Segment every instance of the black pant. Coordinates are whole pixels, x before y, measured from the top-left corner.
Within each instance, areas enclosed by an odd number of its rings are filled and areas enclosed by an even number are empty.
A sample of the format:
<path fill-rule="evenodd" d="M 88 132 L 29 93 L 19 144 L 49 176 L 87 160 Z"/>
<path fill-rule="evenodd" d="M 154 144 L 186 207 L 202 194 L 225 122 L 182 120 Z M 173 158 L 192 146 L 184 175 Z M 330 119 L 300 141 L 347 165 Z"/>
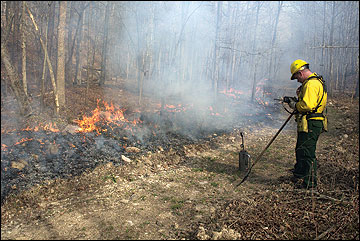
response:
<path fill-rule="evenodd" d="M 317 160 L 315 155 L 317 142 L 323 128 L 323 124 L 321 120 L 308 120 L 308 132 L 298 132 L 296 147 L 295 152 L 296 150 L 296 161 L 294 173 L 294 177 L 301 178 L 304 180 L 304 187 L 310 188 L 317 186 Z"/>

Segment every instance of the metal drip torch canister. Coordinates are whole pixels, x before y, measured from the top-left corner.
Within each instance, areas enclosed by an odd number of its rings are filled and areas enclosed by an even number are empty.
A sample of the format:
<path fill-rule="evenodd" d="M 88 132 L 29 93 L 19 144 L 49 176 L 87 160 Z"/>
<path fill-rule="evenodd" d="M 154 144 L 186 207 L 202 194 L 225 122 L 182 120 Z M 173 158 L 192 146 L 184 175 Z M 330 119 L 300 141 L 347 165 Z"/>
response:
<path fill-rule="evenodd" d="M 251 165 L 250 162 L 250 157 L 249 153 L 245 150 L 244 145 L 244 139 L 243 134 L 241 131 L 240 134 L 242 138 L 242 142 L 241 146 L 240 146 L 242 150 L 239 153 L 239 171 L 245 171 L 249 169 Z"/>

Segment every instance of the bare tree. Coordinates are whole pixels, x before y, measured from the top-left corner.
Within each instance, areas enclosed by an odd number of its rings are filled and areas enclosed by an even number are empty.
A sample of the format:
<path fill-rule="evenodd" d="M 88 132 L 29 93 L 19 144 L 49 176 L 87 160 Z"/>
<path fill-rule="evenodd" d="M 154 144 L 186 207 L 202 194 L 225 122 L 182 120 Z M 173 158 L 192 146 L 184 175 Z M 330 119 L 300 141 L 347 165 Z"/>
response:
<path fill-rule="evenodd" d="M 2 36 L 6 36 L 2 38 L 1 45 L 1 58 L 5 66 L 8 75 L 10 80 L 10 86 L 14 94 L 18 104 L 20 112 L 20 115 L 24 116 L 28 116 L 32 111 L 32 109 L 29 101 L 28 96 L 24 91 L 24 89 L 21 83 L 16 66 L 14 66 L 11 62 L 9 53 L 6 44 L 6 42 L 8 38 L 8 34 L 2 32 Z"/>
<path fill-rule="evenodd" d="M 85 104 L 86 104 L 88 100 L 87 99 L 89 89 L 90 81 L 92 78 L 93 72 L 91 66 L 91 24 L 91 20 L 93 8 L 93 2 L 91 2 L 89 6 L 88 13 L 87 33 L 88 43 L 87 48 L 87 76 L 86 85 L 85 100 Z M 95 48 L 93 51 L 94 51 L 95 54 Z"/>
<path fill-rule="evenodd" d="M 78 13 L 79 17 L 75 35 L 74 39 L 74 41 L 76 37 L 76 41 L 77 39 L 76 46 L 76 52 L 75 56 L 76 60 L 75 67 L 75 72 L 74 76 L 75 80 L 74 79 L 73 83 L 76 82 L 77 84 L 81 84 L 81 69 L 80 60 L 81 62 L 80 56 L 80 52 L 82 48 L 83 31 L 84 13 L 85 9 L 89 6 L 90 3 L 86 3 L 86 5 L 84 4 L 82 5 L 80 10 Z M 70 58 L 68 61 L 70 62 Z"/>
<path fill-rule="evenodd" d="M 67 5 L 67 1 L 60 1 L 59 17 L 58 32 L 58 48 L 57 75 L 57 88 L 58 92 L 59 104 L 60 108 L 66 107 L 65 106 L 65 35 L 66 19 Z"/>
<path fill-rule="evenodd" d="M 40 31 L 36 23 L 33 15 L 30 10 L 28 6 L 26 6 L 27 11 L 32 21 L 39 39 L 45 55 L 46 61 L 47 62 L 50 74 L 52 86 L 53 86 L 54 93 L 54 97 L 56 109 L 56 112 L 58 115 L 59 111 L 59 102 L 58 93 L 57 89 L 56 82 L 53 69 L 48 53 L 47 48 L 43 41 L 41 36 Z"/>
<path fill-rule="evenodd" d="M 273 67 L 274 66 L 276 66 L 274 58 L 275 58 L 275 43 L 276 41 L 278 24 L 281 10 L 282 9 L 283 1 L 279 1 L 278 3 L 274 26 L 273 33 L 271 41 L 270 51 L 269 64 L 269 71 L 270 77 L 269 75 L 270 80 L 273 80 L 274 77 L 272 76 L 274 72 Z"/>
<path fill-rule="evenodd" d="M 22 10 L 20 26 L 21 35 L 21 39 L 22 57 L 22 77 L 24 92 L 27 96 L 28 95 L 27 86 L 26 64 L 26 48 L 25 29 L 25 1 L 22 1 Z"/>
<path fill-rule="evenodd" d="M 354 98 L 359 98 L 359 77 L 356 77 L 354 81 L 356 82 L 355 87 L 355 89 L 352 96 L 352 100 Z M 359 54 L 357 57 L 357 62 L 356 73 L 357 75 L 355 76 L 359 76 Z"/>
<path fill-rule="evenodd" d="M 257 2 L 256 15 L 255 27 L 254 32 L 253 44 L 252 48 L 252 52 L 255 53 L 256 49 L 256 42 L 257 34 L 256 36 L 258 24 L 258 20 L 260 8 L 262 4 L 261 2 Z M 252 58 L 256 60 L 253 62 L 254 67 L 253 74 L 254 72 L 253 80 L 251 96 L 251 101 L 253 102 L 254 100 L 256 87 L 257 81 L 256 77 L 257 69 L 257 65 L 258 65 L 256 56 L 252 56 L 254 57 Z"/>
<path fill-rule="evenodd" d="M 104 30 L 104 37 L 102 51 L 102 56 L 101 71 L 100 80 L 99 84 L 102 85 L 105 83 L 106 77 L 107 68 L 106 70 L 107 53 L 108 45 L 108 40 L 109 30 L 108 32 L 109 27 L 109 23 L 110 9 L 112 8 L 111 4 L 108 0 L 105 11 Z"/>
<path fill-rule="evenodd" d="M 218 66 L 219 60 L 219 49 L 218 42 L 219 28 L 221 20 L 222 2 L 216 2 L 216 9 L 217 13 L 216 18 L 215 37 L 214 42 L 213 69 L 213 87 L 214 101 L 216 101 L 217 97 L 218 88 L 219 72 Z"/>
<path fill-rule="evenodd" d="M 47 67 L 46 55 L 44 52 L 43 64 L 43 68 L 41 81 L 40 94 L 40 110 L 43 111 L 45 106 L 45 99 L 44 101 L 45 95 L 45 83 L 47 70 L 46 65 Z M 44 46 L 47 51 L 48 38 L 47 31 L 48 33 L 49 24 L 46 24 L 45 35 L 45 41 Z"/>
<path fill-rule="evenodd" d="M 329 69 L 330 75 L 328 93 L 329 91 L 329 96 L 331 96 L 333 91 L 334 86 L 333 63 L 333 49 L 330 49 L 329 65 Z M 335 18 L 336 2 L 334 1 L 333 0 L 332 5 L 331 21 L 330 34 L 329 45 L 331 46 L 333 45 L 334 27 L 335 22 Z"/>

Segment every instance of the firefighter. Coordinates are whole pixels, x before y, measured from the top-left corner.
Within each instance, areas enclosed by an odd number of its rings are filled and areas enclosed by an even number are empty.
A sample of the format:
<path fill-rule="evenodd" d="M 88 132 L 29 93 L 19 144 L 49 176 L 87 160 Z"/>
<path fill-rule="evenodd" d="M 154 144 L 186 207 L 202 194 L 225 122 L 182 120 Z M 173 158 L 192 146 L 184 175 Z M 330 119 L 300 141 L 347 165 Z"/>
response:
<path fill-rule="evenodd" d="M 292 171 L 293 175 L 292 180 L 296 183 L 296 187 L 310 189 L 316 188 L 317 184 L 317 160 L 315 154 L 317 141 L 320 135 L 323 131 L 327 131 L 327 118 L 325 114 L 326 110 L 327 92 L 325 82 L 322 77 L 309 69 L 309 63 L 303 60 L 299 59 L 293 62 L 290 67 L 291 75 L 291 80 L 296 79 L 302 85 L 297 89 L 298 99 L 294 98 L 290 99 L 289 107 L 295 110 L 295 119 L 297 123 L 297 139 L 295 151 L 296 157 L 296 162 L 294 168 Z"/>

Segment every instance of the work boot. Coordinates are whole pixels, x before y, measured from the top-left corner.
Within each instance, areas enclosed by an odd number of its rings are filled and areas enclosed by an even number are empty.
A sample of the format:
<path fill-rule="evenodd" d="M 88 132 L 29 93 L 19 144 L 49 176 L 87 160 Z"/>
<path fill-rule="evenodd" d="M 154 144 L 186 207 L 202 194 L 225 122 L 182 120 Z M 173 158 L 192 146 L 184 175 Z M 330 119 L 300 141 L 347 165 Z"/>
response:
<path fill-rule="evenodd" d="M 294 183 L 294 189 L 304 189 L 303 180 L 299 179 L 301 180 L 298 180 L 298 181 Z"/>
<path fill-rule="evenodd" d="M 283 182 L 288 183 L 293 181 L 290 180 L 294 177 L 290 176 L 282 176 L 278 178 L 279 183 L 280 182 Z"/>
<path fill-rule="evenodd" d="M 317 191 L 317 190 L 316 186 L 310 186 L 306 185 L 306 184 L 303 179 L 297 179 L 299 180 L 295 183 L 294 188 L 297 189 L 303 189 L 311 191 Z"/>
<path fill-rule="evenodd" d="M 302 181 L 302 179 L 298 177 L 294 176 L 293 175 L 290 179 L 291 182 L 294 183 L 294 184 L 300 182 L 298 181 Z"/>
<path fill-rule="evenodd" d="M 312 184 L 307 185 L 304 181 L 303 183 L 303 188 L 309 190 L 316 190 L 316 185 Z"/>

